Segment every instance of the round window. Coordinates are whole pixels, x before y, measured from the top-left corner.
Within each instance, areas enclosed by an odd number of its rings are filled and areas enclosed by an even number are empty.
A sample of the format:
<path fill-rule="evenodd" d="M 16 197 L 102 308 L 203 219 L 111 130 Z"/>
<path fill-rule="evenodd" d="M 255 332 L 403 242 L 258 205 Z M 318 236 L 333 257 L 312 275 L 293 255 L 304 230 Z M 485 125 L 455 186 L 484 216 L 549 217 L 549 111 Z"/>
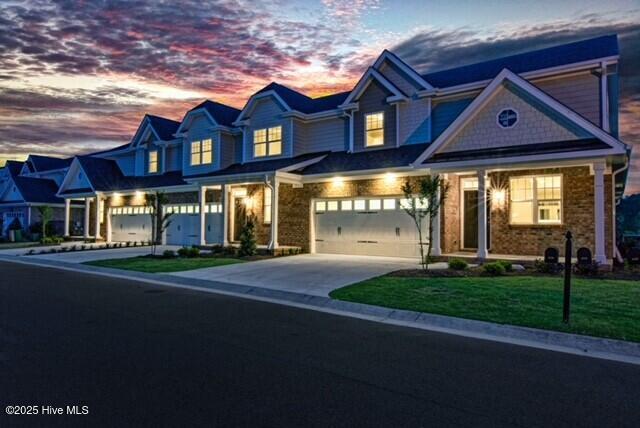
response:
<path fill-rule="evenodd" d="M 504 109 L 497 115 L 497 121 L 500 127 L 505 128 L 511 128 L 517 123 L 518 119 L 518 115 L 516 111 L 512 109 Z"/>

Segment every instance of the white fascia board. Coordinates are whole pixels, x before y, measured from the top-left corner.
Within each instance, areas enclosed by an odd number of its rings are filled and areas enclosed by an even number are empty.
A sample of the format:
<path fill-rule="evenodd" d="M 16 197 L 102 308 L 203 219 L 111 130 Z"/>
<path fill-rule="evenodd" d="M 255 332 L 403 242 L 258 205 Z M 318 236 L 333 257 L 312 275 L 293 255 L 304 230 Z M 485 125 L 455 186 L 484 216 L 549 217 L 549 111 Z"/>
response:
<path fill-rule="evenodd" d="M 526 80 L 507 69 L 503 69 L 493 80 L 448 127 L 415 161 L 414 165 L 418 166 L 437 150 L 445 146 L 491 99 L 497 92 L 506 79 L 572 122 L 614 148 L 626 150 L 626 145 L 587 120 L 575 112 L 548 95 Z"/>
<path fill-rule="evenodd" d="M 338 108 L 339 108 L 344 111 L 345 110 L 353 110 L 357 111 L 359 108 L 359 103 L 357 102 L 354 102 L 350 103 L 344 103 L 339 105 Z"/>
<path fill-rule="evenodd" d="M 292 111 L 291 107 L 283 100 L 277 92 L 273 90 L 270 90 L 262 93 L 252 95 L 251 97 L 233 124 L 235 126 L 240 126 L 240 122 L 244 120 L 245 115 L 251 112 L 256 102 L 260 100 L 271 96 L 275 98 L 282 106 L 287 112 Z"/>
<path fill-rule="evenodd" d="M 343 113 L 343 109 L 333 109 L 309 114 L 303 113 L 296 110 L 282 114 L 282 118 L 287 118 L 292 117 L 300 120 L 304 122 L 311 122 L 329 119 L 334 119 L 340 117 Z"/>
<path fill-rule="evenodd" d="M 398 174 L 404 176 L 408 176 L 427 175 L 429 172 L 425 169 L 416 169 L 410 166 L 403 166 L 399 167 L 385 168 L 364 170 L 337 172 L 318 174 L 306 175 L 302 177 L 302 183 L 318 183 L 331 181 L 338 177 L 346 181 L 350 181 L 370 179 L 383 178 L 386 174 L 391 173 Z"/>
<path fill-rule="evenodd" d="M 88 176 L 82 167 L 77 157 L 75 157 L 66 174 L 56 194 L 59 197 L 63 197 L 60 192 L 64 191 L 69 180 L 76 174 L 76 170 L 80 170 L 84 175 L 93 193 L 95 193 L 95 189 L 92 184 Z"/>
<path fill-rule="evenodd" d="M 139 126 L 130 144 L 131 147 L 137 146 L 139 144 L 139 140 L 146 135 L 148 128 L 150 128 L 156 139 L 160 140 L 159 136 L 151 124 L 149 117 L 145 115 L 144 119 Z"/>
<path fill-rule="evenodd" d="M 206 109 L 204 107 L 198 109 L 187 112 L 180 124 L 180 125 L 174 135 L 175 137 L 179 136 L 182 132 L 183 126 L 191 122 L 191 117 L 196 114 L 204 114 L 211 122 L 214 126 L 218 126 L 218 124 Z"/>
<path fill-rule="evenodd" d="M 148 188 L 143 187 L 135 189 L 113 190 L 100 192 L 100 195 L 109 196 L 116 194 L 121 195 L 132 195 L 138 192 L 146 193 L 155 192 L 172 193 L 190 191 L 196 191 L 197 187 L 194 185 L 181 185 L 177 186 L 154 187 Z"/>
<path fill-rule="evenodd" d="M 325 154 L 305 161 L 302 161 L 292 165 L 278 169 L 276 172 L 287 172 L 296 170 L 316 163 L 320 161 L 326 157 L 327 155 Z"/>
<path fill-rule="evenodd" d="M 423 90 L 431 91 L 436 89 L 430 84 L 419 74 L 411 67 L 403 61 L 395 54 L 385 49 L 382 54 L 378 58 L 372 67 L 378 71 L 386 59 L 391 62 L 395 65 L 407 75 L 410 77 L 423 88 Z"/>
<path fill-rule="evenodd" d="M 366 89 L 372 80 L 375 79 L 379 82 L 390 92 L 397 97 L 406 99 L 406 96 L 401 91 L 374 68 L 370 67 L 361 78 L 356 85 L 347 98 L 340 107 L 350 104 L 356 100 Z"/>
<path fill-rule="evenodd" d="M 538 168 L 588 165 L 594 162 L 602 162 L 604 157 L 613 156 L 620 156 L 621 154 L 617 149 L 606 149 L 604 150 L 578 151 L 562 153 L 556 153 L 498 158 L 479 159 L 466 161 L 444 162 L 425 163 L 414 168 L 444 172 L 460 172 L 475 171 L 479 169 L 488 169 L 497 170 Z"/>

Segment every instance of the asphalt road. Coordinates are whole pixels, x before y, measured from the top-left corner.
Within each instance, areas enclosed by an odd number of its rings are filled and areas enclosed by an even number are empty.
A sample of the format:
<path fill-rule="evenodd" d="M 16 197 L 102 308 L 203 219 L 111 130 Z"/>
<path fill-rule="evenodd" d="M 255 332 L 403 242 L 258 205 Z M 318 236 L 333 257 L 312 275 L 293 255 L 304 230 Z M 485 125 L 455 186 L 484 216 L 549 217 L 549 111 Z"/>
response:
<path fill-rule="evenodd" d="M 550 426 L 637 427 L 640 420 L 640 366 L 624 364 L 410 329 L 254 301 L 43 268 L 0 262 L 0 426 L 51 426 L 55 425 L 164 426 L 333 427 Z M 88 416 L 6 416 L 3 409 L 9 405 L 63 406 L 88 405 Z"/>

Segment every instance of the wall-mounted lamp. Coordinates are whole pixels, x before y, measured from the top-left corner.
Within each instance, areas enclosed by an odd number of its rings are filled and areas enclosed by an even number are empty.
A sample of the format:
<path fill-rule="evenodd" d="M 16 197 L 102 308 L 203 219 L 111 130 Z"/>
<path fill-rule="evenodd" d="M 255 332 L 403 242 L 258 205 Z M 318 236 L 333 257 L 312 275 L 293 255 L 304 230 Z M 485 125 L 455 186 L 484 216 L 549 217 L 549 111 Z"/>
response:
<path fill-rule="evenodd" d="M 396 174 L 389 172 L 384 175 L 384 181 L 386 185 L 392 185 L 396 183 L 397 178 Z"/>
<path fill-rule="evenodd" d="M 506 199 L 506 191 L 503 189 L 493 189 L 492 188 L 491 195 L 492 202 L 494 206 L 499 208 L 504 206 Z"/>

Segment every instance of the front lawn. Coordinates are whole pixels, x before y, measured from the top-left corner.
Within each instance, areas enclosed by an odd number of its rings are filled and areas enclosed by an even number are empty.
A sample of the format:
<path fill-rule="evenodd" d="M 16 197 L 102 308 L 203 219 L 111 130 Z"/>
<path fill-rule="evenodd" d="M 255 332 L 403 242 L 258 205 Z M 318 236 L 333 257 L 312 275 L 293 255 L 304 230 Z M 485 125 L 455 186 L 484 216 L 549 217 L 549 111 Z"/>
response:
<path fill-rule="evenodd" d="M 563 281 L 561 277 L 531 276 L 489 277 L 434 277 L 418 278 L 391 276 L 383 276 L 335 290 L 329 294 L 335 299 L 381 306 L 464 318 L 620 339 L 640 342 L 640 282 L 616 280 L 574 278 L 572 282 L 572 306 L 570 327 L 562 323 Z"/>
<path fill-rule="evenodd" d="M 203 268 L 220 266 L 243 262 L 243 260 L 233 258 L 211 257 L 183 258 L 154 258 L 146 256 L 118 259 L 97 260 L 84 263 L 88 265 L 112 268 L 145 272 L 149 273 L 170 272 L 184 271 Z"/>

